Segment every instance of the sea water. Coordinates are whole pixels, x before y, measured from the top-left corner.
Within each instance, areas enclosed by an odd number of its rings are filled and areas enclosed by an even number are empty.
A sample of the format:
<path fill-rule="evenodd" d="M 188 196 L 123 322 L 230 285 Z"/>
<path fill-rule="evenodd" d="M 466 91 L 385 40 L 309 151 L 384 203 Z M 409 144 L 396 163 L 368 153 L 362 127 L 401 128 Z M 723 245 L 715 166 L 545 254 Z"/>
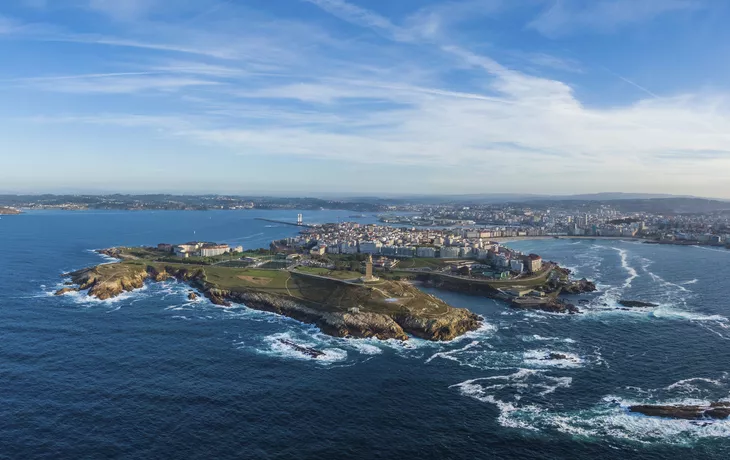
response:
<path fill-rule="evenodd" d="M 150 245 L 194 240 L 219 241 L 251 248 L 266 247 L 271 240 L 295 235 L 298 228 L 253 219 L 257 217 L 292 220 L 299 211 L 105 212 L 36 211 L 0 219 L 0 458 L 467 458 L 730 458 L 730 421 L 703 423 L 652 418 L 628 413 L 628 404 L 709 402 L 730 398 L 730 251 L 601 240 L 541 240 L 510 243 L 514 249 L 538 253 L 598 283 L 600 292 L 573 297 L 585 314 L 572 316 L 513 310 L 494 300 L 428 289 L 454 306 L 470 308 L 485 318 L 484 327 L 451 342 L 354 340 L 328 337 L 312 326 L 240 305 L 222 309 L 203 299 L 187 300 L 187 286 L 173 281 L 155 284 L 104 302 L 79 294 L 56 297 L 51 294 L 62 285 L 64 272 L 109 261 L 92 250 L 117 245 Z M 309 222 L 348 220 L 349 211 L 303 212 Z M 283 338 L 324 351 L 325 355 L 315 360 L 281 344 Z M 619 299 L 650 301 L 659 307 L 624 310 L 617 308 Z M 550 360 L 550 352 L 565 356 Z"/>

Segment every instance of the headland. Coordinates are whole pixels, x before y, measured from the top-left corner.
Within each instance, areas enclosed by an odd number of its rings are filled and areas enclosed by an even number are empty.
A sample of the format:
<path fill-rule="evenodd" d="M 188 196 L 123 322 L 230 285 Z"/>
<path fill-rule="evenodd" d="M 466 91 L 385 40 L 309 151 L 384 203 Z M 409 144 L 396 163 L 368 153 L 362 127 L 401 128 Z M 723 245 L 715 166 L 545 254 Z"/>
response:
<path fill-rule="evenodd" d="M 293 269 L 242 268 L 200 263 L 167 262 L 169 253 L 150 248 L 112 248 L 98 252 L 121 260 L 120 262 L 104 264 L 66 274 L 71 280 L 68 286 L 58 291 L 59 295 L 74 291 L 87 291 L 89 296 L 104 300 L 143 287 L 146 282 L 161 282 L 172 278 L 186 283 L 217 305 L 229 306 L 233 303 L 243 304 L 250 308 L 276 313 L 318 326 L 325 333 L 332 336 L 406 340 L 411 336 L 437 341 L 450 340 L 480 327 L 481 317 L 465 309 L 453 308 L 440 299 L 421 291 L 410 283 L 384 280 L 368 283 L 360 279 L 362 275 L 354 272 L 324 275 Z"/>
<path fill-rule="evenodd" d="M 571 281 L 569 271 L 552 262 L 542 263 L 540 256 L 532 254 L 524 257 L 531 270 L 509 276 L 503 271 L 500 278 L 488 278 L 481 273 L 472 276 L 467 266 L 450 267 L 456 262 L 443 263 L 440 270 L 423 270 L 422 263 L 437 263 L 429 259 L 411 259 L 395 270 L 385 268 L 380 258 L 375 272 L 372 255 L 360 255 L 347 261 L 340 257 L 334 262 L 306 251 L 267 253 L 263 250 L 243 253 L 243 248 L 213 243 L 192 242 L 178 245 L 161 244 L 156 247 L 118 247 L 96 251 L 119 260 L 65 274 L 72 279 L 57 295 L 86 290 L 88 295 L 103 300 L 143 287 L 148 282 L 162 282 L 173 278 L 186 284 L 218 306 L 229 306 L 233 303 L 286 316 L 318 326 L 323 332 L 333 336 L 407 340 L 411 336 L 432 340 L 450 340 L 481 327 L 481 318 L 469 310 L 452 307 L 442 300 L 417 288 L 412 281 L 417 281 L 431 287 L 499 299 L 516 308 L 541 310 L 560 313 L 579 313 L 578 308 L 560 298 L 560 294 L 571 294 L 595 291 L 595 285 L 587 280 Z"/>

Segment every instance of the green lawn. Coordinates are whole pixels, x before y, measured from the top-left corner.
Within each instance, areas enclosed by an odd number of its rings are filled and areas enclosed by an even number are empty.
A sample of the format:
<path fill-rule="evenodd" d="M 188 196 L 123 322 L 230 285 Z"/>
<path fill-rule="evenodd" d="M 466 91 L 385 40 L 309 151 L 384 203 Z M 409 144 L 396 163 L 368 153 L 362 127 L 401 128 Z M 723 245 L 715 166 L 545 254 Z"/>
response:
<path fill-rule="evenodd" d="M 324 276 L 336 279 L 345 280 L 360 278 L 362 275 L 361 273 L 353 271 L 345 271 L 331 270 L 326 268 L 316 267 L 311 267 L 299 266 L 296 270 L 304 273 L 308 273 L 316 275 Z"/>
<path fill-rule="evenodd" d="M 445 266 L 447 262 L 443 259 L 435 258 L 410 258 L 408 259 L 401 259 L 397 267 L 399 269 L 415 269 L 424 268 L 439 269 Z"/>

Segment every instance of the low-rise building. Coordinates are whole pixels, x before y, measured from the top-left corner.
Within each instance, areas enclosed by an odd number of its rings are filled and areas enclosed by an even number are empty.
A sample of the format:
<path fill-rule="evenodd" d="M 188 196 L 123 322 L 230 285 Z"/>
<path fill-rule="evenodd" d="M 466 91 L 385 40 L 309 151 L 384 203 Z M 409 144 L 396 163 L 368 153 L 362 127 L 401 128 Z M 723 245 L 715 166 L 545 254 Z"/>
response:
<path fill-rule="evenodd" d="M 538 255 L 534 254 L 530 254 L 526 256 L 525 255 L 523 260 L 525 265 L 526 270 L 531 273 L 539 271 L 542 267 L 542 258 Z"/>
<path fill-rule="evenodd" d="M 460 248 L 458 247 L 442 247 L 440 250 L 440 257 L 443 258 L 456 258 L 460 257 Z"/>
<path fill-rule="evenodd" d="M 202 246 L 199 250 L 199 255 L 203 257 L 213 257 L 221 255 L 230 252 L 230 247 L 226 244 L 212 244 L 210 245 L 206 245 Z"/>
<path fill-rule="evenodd" d="M 379 241 L 360 241 L 359 244 L 359 252 L 365 254 L 380 254 L 380 248 L 382 247 L 382 243 Z"/>

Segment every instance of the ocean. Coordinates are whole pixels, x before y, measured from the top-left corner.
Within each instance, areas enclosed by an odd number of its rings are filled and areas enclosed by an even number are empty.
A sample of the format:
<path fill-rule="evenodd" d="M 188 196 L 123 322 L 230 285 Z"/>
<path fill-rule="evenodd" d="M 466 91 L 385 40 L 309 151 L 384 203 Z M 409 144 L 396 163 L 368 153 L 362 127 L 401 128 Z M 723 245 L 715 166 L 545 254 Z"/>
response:
<path fill-rule="evenodd" d="M 646 245 L 636 242 L 563 239 L 513 242 L 510 248 L 538 253 L 598 283 L 599 292 L 573 298 L 586 313 L 573 316 L 515 310 L 490 299 L 429 290 L 455 306 L 468 308 L 485 317 L 483 328 L 449 343 L 433 343 L 415 339 L 406 343 L 332 338 L 293 320 L 239 306 L 221 309 L 204 299 L 188 301 L 186 286 L 175 282 L 158 283 L 109 301 L 92 300 L 81 294 L 54 298 L 64 272 L 105 262 L 93 249 L 122 245 L 148 245 L 197 239 L 224 242 L 251 248 L 266 247 L 271 240 L 294 235 L 298 228 L 253 220 L 257 217 L 294 221 L 298 211 L 183 212 L 34 211 L 0 220 L 0 459 L 64 458 L 369 459 L 413 458 L 424 459 L 616 458 L 627 459 L 698 458 L 730 458 L 730 420 L 705 423 L 651 418 L 627 413 L 631 403 L 686 403 L 730 398 L 730 251 L 711 248 Z M 325 356 L 315 360 L 280 345 L 279 338 L 289 338 L 325 351 Z M 306 223 L 348 220 L 349 211 L 303 211 Z M 627 311 L 616 308 L 619 298 L 657 303 L 660 307 Z M 564 359 L 546 359 L 551 352 L 564 355 Z"/>

